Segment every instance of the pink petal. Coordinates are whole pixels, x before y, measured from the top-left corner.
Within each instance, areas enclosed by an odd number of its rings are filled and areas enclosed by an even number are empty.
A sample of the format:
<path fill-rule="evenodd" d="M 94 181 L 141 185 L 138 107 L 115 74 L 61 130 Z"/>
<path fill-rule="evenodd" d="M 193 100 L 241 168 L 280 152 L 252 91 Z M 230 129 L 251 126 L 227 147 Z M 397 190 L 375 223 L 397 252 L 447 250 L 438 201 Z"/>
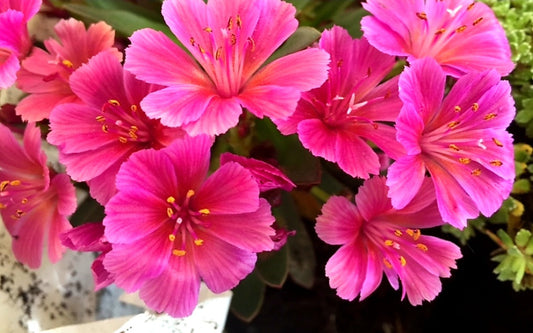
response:
<path fill-rule="evenodd" d="M 269 204 L 264 199 L 260 199 L 259 209 L 255 212 L 229 215 L 215 215 L 211 214 L 204 217 L 202 221 L 211 226 L 204 231 L 212 237 L 216 237 L 240 249 L 252 252 L 270 251 L 273 247 L 273 242 L 271 236 L 275 235 L 275 230 L 271 227 L 275 220 L 271 213 Z M 246 237 L 242 237 L 245 233 Z"/>
<path fill-rule="evenodd" d="M 375 217 L 391 209 L 392 207 L 389 200 L 384 200 L 387 196 L 387 187 L 385 183 L 386 179 L 382 177 L 374 177 L 365 181 L 363 185 L 359 189 L 355 199 L 356 206 L 357 206 L 363 219 L 367 221 L 371 221 Z"/>
<path fill-rule="evenodd" d="M 21 116 L 24 121 L 37 122 L 50 117 L 51 111 L 58 105 L 68 103 L 80 103 L 78 97 L 73 94 L 65 95 L 54 93 L 47 94 L 35 93 L 27 96 L 18 103 L 16 107 L 16 113 Z"/>
<path fill-rule="evenodd" d="M 143 29 L 135 32 L 130 38 L 131 44 L 126 50 L 126 56 L 125 69 L 135 74 L 139 78 L 148 82 L 153 83 L 170 86 L 176 84 L 180 85 L 203 86 L 209 86 L 209 80 L 205 73 L 191 57 L 181 48 L 162 33 L 149 29 Z M 157 49 L 153 47 L 154 43 L 158 45 Z"/>
<path fill-rule="evenodd" d="M 148 94 L 141 103 L 141 107 L 145 112 L 147 116 L 153 119 L 160 119 L 162 124 L 172 127 L 177 127 L 185 125 L 195 121 L 205 116 L 206 110 L 210 102 L 214 98 L 215 93 L 210 87 L 185 84 L 180 84 L 165 88 Z"/>
<path fill-rule="evenodd" d="M 102 251 L 108 247 L 103 243 L 102 238 L 104 235 L 104 227 L 102 223 L 96 222 L 88 222 L 62 233 L 60 237 L 62 244 L 71 249 L 77 251 Z"/>
<path fill-rule="evenodd" d="M 47 230 L 48 221 L 54 218 L 53 216 L 54 212 L 45 205 L 41 205 L 33 209 L 25 214 L 23 217 L 16 221 L 17 225 L 15 230 L 8 223 L 7 218 L 4 222 L 7 228 L 13 236 L 12 248 L 15 258 L 22 263 L 32 269 L 38 268 L 41 264 L 44 240 Z"/>
<path fill-rule="evenodd" d="M 363 222 L 362 218 L 356 206 L 344 197 L 336 196 L 331 196 L 328 200 L 322 207 L 321 215 L 316 218 L 316 222 L 315 229 L 319 238 L 330 245 L 340 245 L 348 243 L 356 239 L 360 228 Z"/>
<path fill-rule="evenodd" d="M 308 149 L 316 156 L 322 157 L 329 161 L 336 162 L 336 145 L 338 133 L 327 126 L 319 119 L 310 119 L 299 122 L 298 126 L 298 132 L 299 138 L 303 145 Z"/>
<path fill-rule="evenodd" d="M 0 12 L 6 11 L 8 9 L 13 9 L 22 12 L 24 16 L 26 22 L 38 12 L 42 4 L 42 0 L 0 0 Z"/>
<path fill-rule="evenodd" d="M 228 129 L 237 125 L 243 110 L 237 98 L 222 98 L 215 95 L 210 101 L 203 115 L 198 120 L 183 126 L 184 130 L 190 135 L 194 136 L 202 134 L 215 135 L 224 134 Z"/>
<path fill-rule="evenodd" d="M 254 86 L 246 88 L 239 96 L 240 103 L 252 113 L 261 119 L 264 115 L 275 119 L 285 119 L 293 113 L 300 97 L 300 91 L 297 90 L 290 87 L 286 87 L 270 85 L 263 85 L 259 86 Z"/>
<path fill-rule="evenodd" d="M 164 312 L 174 317 L 185 317 L 190 315 L 197 305 L 200 285 L 200 279 L 194 263 L 188 256 L 181 257 L 172 257 L 168 266 L 159 276 L 144 283 L 139 292 L 140 297 L 151 310 L 158 312 Z"/>
<path fill-rule="evenodd" d="M 115 276 L 115 284 L 127 292 L 132 292 L 137 290 L 143 286 L 147 281 L 158 277 L 168 269 L 169 261 L 175 260 L 175 258 L 170 258 L 173 244 L 168 241 L 168 235 L 172 232 L 171 228 L 161 228 L 147 236 L 132 243 L 126 244 L 114 243 L 111 251 L 106 254 L 103 262 L 105 269 Z M 107 225 L 104 220 L 104 225 Z"/>
<path fill-rule="evenodd" d="M 105 253 L 96 258 L 91 266 L 92 273 L 95 284 L 94 290 L 97 291 L 102 289 L 110 285 L 114 282 L 114 276 L 107 271 L 104 266 L 103 263 L 105 257 Z"/>
<path fill-rule="evenodd" d="M 16 74 L 20 68 L 20 64 L 16 53 L 7 49 L 3 49 L 0 45 L 0 88 L 8 88 L 14 84 L 16 80 Z"/>
<path fill-rule="evenodd" d="M 228 290 L 234 287 L 254 269 L 257 257 L 255 253 L 235 247 L 235 246 L 222 240 L 217 237 L 206 234 L 204 235 L 198 234 L 204 241 L 203 245 L 194 251 L 194 259 L 200 276 L 210 290 L 216 293 L 220 293 Z"/>
<path fill-rule="evenodd" d="M 240 165 L 234 162 L 230 162 L 225 164 L 215 171 L 202 185 L 194 201 L 194 207 L 198 209 L 209 209 L 211 214 L 238 214 L 255 212 L 259 207 L 259 188 L 251 173 Z"/>
<path fill-rule="evenodd" d="M 357 135 L 345 131 L 344 133 L 340 133 L 337 135 L 336 146 L 336 160 L 341 169 L 353 177 L 359 177 L 365 179 L 369 178 L 369 174 L 379 174 L 380 168 L 380 164 L 379 159 L 376 153 L 368 144 Z"/>
<path fill-rule="evenodd" d="M 408 155 L 397 160 L 389 167 L 387 181 L 386 183 L 389 188 L 388 195 L 391 199 L 392 206 L 397 209 L 402 209 L 413 199 L 420 189 L 424 180 L 426 169 L 426 167 L 420 155 Z"/>
<path fill-rule="evenodd" d="M 87 185 L 89 186 L 90 192 L 91 197 L 95 198 L 100 204 L 105 206 L 112 196 L 116 194 L 116 189 L 115 184 L 116 176 L 121 166 L 124 161 L 123 159 L 117 159 L 113 165 L 111 165 L 104 171 L 99 175 L 87 180 Z M 127 158 L 127 155 L 123 157 Z"/>

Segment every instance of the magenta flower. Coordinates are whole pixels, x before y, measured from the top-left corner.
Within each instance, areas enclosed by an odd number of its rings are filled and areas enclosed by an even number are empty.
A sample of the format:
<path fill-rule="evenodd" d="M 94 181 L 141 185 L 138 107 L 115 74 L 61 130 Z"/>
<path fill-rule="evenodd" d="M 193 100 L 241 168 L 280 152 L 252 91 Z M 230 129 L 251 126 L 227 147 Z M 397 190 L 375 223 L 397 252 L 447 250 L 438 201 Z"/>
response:
<path fill-rule="evenodd" d="M 456 268 L 456 260 L 462 257 L 460 250 L 454 243 L 435 237 L 422 235 L 420 229 L 433 227 L 443 224 L 436 205 L 434 193 L 429 180 L 424 182 L 418 195 L 405 208 L 398 210 L 393 208 L 387 196 L 387 188 L 383 177 L 374 177 L 364 182 L 355 198 L 355 205 L 344 197 L 333 196 L 324 204 L 321 215 L 317 217 L 316 232 L 321 239 L 330 245 L 342 245 L 338 251 L 331 257 L 326 265 L 326 275 L 330 280 L 330 286 L 337 290 L 337 295 L 343 299 L 352 300 L 359 296 L 361 301 L 369 296 L 380 284 L 384 272 L 393 288 L 398 290 L 399 284 L 398 278 L 402 283 L 402 300 L 406 294 L 411 305 L 420 305 L 424 300 L 431 301 L 438 295 L 441 289 L 440 277 L 450 277 L 450 268 Z"/>
<path fill-rule="evenodd" d="M 331 60 L 328 80 L 319 88 L 303 93 L 295 113 L 286 120 L 274 120 L 281 132 L 286 135 L 297 133 L 302 144 L 315 155 L 337 163 L 342 170 L 354 177 L 368 178 L 370 174 L 379 174 L 380 164 L 378 154 L 368 145 L 367 140 L 371 141 L 393 158 L 399 157 L 403 150 L 396 140 L 394 127 L 385 123 L 395 121 L 401 107 L 401 102 L 398 97 L 397 86 L 397 77 L 381 84 L 380 83 L 395 65 L 395 58 L 382 53 L 368 44 L 365 39 L 352 39 L 346 30 L 339 26 L 323 32 L 318 46 L 330 54 Z"/>
<path fill-rule="evenodd" d="M 0 197 L 0 213 L 7 230 L 13 238 L 12 247 L 16 259 L 31 268 L 38 268 L 41 264 L 43 248 L 46 244 L 48 248 L 48 256 L 51 262 L 57 262 L 62 256 L 65 249 L 60 242 L 59 235 L 63 232 L 72 228 L 67 218 L 76 208 L 76 200 L 74 188 L 66 174 L 54 174 L 46 165 L 46 157 L 41 148 L 41 131 L 32 123 L 28 123 L 23 136 L 23 146 L 6 126 L 0 124 Z"/>
<path fill-rule="evenodd" d="M 361 5 L 372 14 L 363 18 L 360 23 L 365 36 L 373 46 L 388 54 L 402 56 L 406 56 L 409 62 L 419 58 L 432 57 L 439 63 L 447 74 L 456 77 L 471 71 L 482 71 L 488 69 L 495 69 L 503 76 L 509 74 L 514 68 L 511 58 L 510 46 L 503 29 L 490 7 L 480 1 L 466 0 L 417 0 L 413 1 L 399 0 L 368 0 Z"/>
<path fill-rule="evenodd" d="M 135 32 L 131 37 L 131 44 L 126 50 L 126 60 L 125 67 L 142 80 L 166 86 L 161 90 L 148 95 L 141 104 L 149 117 L 161 119 L 162 123 L 168 126 L 182 126 L 191 136 L 203 133 L 213 135 L 221 134 L 237 124 L 243 107 L 259 117 L 285 118 L 293 113 L 302 92 L 318 86 L 327 78 L 327 65 L 329 58 L 325 52 L 312 48 L 282 57 L 266 65 L 265 61 L 297 28 L 298 22 L 295 18 L 295 8 L 288 3 L 278 0 L 249 1 L 245 0 L 226 1 L 210 0 L 207 4 L 200 0 L 164 0 L 162 8 L 162 13 L 167 24 L 180 42 L 186 47 L 190 55 L 163 34 L 150 29 L 145 29 Z"/>
<path fill-rule="evenodd" d="M 84 23 L 71 18 L 71 19 L 59 21 L 54 28 L 59 40 L 51 38 L 44 42 L 46 51 L 37 47 L 33 48 L 31 55 L 22 62 L 22 69 L 18 72 L 17 87 L 30 94 L 17 105 L 16 111 L 24 120 L 33 121 L 39 121 L 49 117 L 51 110 L 58 104 L 73 102 L 81 102 L 71 89 L 69 83 L 69 77 L 73 72 L 93 56 L 103 51 L 109 50 L 121 61 L 122 55 L 117 49 L 113 47 L 115 34 L 111 27 L 103 22 L 93 24 L 86 29 Z"/>
<path fill-rule="evenodd" d="M 390 188 L 389 195 L 392 199 L 393 206 L 399 209 L 405 206 L 416 194 L 427 171 L 431 176 L 435 188 L 438 206 L 444 221 L 462 229 L 469 219 L 477 217 L 480 211 L 485 216 L 491 216 L 510 194 L 515 175 L 512 136 L 505 130 L 514 118 L 515 110 L 509 82 L 500 80 L 499 74 L 495 70 L 469 73 L 458 79 L 444 100 L 446 74 L 433 59 L 427 58 L 417 61 L 405 69 L 400 78 L 400 97 L 404 104 L 397 121 L 398 139 L 406 149 L 407 154 L 394 162 L 389 168 L 387 184 Z"/>
<path fill-rule="evenodd" d="M 281 170 L 266 162 L 252 158 L 245 157 L 226 152 L 220 155 L 220 164 L 223 165 L 229 162 L 236 162 L 250 171 L 258 183 L 260 192 L 263 192 L 275 189 L 282 189 L 286 191 L 290 191 L 297 186 L 281 171 Z"/>
<path fill-rule="evenodd" d="M 27 25 L 28 21 L 39 11 L 42 1 L 40 0 L 0 0 L 0 88 L 7 88 L 14 84 L 16 80 L 16 75 L 20 68 L 20 59 L 24 58 L 30 50 L 32 43 L 28 32 Z"/>
<path fill-rule="evenodd" d="M 111 244 L 105 239 L 104 232 L 104 227 L 102 223 L 86 223 L 82 225 L 69 230 L 61 234 L 60 238 L 63 245 L 75 251 L 88 252 L 100 252 L 99 256 L 94 261 L 91 267 L 94 281 L 95 281 L 95 290 L 101 289 L 113 283 L 115 278 L 107 271 L 103 265 L 103 261 L 106 255 L 112 248 Z"/>
<path fill-rule="evenodd" d="M 90 187 L 91 195 L 104 205 L 115 192 L 114 179 L 121 164 L 135 151 L 152 147 L 157 149 L 166 146 L 176 138 L 184 136 L 184 132 L 177 128 L 169 128 L 162 126 L 158 120 L 148 119 L 139 104 L 143 97 L 158 88 L 134 78 L 132 74 L 124 71 L 114 52 L 106 51 L 97 55 L 71 75 L 70 81 L 72 90 L 86 104 L 76 103 L 59 104 L 50 115 L 50 123 L 51 131 L 48 136 L 48 141 L 52 144 L 57 145 L 60 151 L 60 161 L 66 166 L 68 174 L 76 181 L 87 181 Z"/>
<path fill-rule="evenodd" d="M 127 292 L 140 291 L 139 295 L 151 309 L 178 317 L 188 316 L 197 305 L 200 279 L 216 294 L 233 288 L 255 268 L 256 252 L 271 250 L 274 245 L 271 238 L 275 233 L 271 226 L 274 221 L 269 204 L 259 197 L 259 188 L 251 173 L 237 163 L 228 162 L 206 178 L 208 172 L 212 139 L 204 135 L 177 140 L 171 145 L 160 150 L 149 149 L 136 152 L 122 166 L 117 177 L 117 194 L 106 204 L 105 235 L 113 247 L 104 260 L 104 266 L 115 278 L 115 283 Z"/>

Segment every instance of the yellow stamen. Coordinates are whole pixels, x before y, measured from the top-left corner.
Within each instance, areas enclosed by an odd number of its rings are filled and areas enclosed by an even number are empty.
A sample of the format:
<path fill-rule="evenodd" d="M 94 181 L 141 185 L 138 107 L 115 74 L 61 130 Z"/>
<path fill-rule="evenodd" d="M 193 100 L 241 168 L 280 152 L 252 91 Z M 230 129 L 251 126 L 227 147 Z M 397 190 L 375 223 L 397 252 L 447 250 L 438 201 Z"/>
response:
<path fill-rule="evenodd" d="M 96 116 L 96 121 L 101 122 L 103 122 L 107 119 L 103 116 L 99 115 L 100 116 Z"/>
<path fill-rule="evenodd" d="M 425 252 L 428 251 L 428 247 L 425 244 L 419 243 L 415 245 L 417 246 L 416 247 L 420 249 Z"/>
<path fill-rule="evenodd" d="M 21 181 L 19 180 L 14 180 L 9 183 L 11 186 L 17 186 L 21 184 Z"/>
<path fill-rule="evenodd" d="M 503 144 L 498 139 L 494 138 L 492 138 L 492 141 L 499 147 L 503 147 Z"/>
<path fill-rule="evenodd" d="M 185 250 L 180 250 L 174 249 L 172 252 L 173 255 L 178 256 L 183 256 L 187 253 L 186 252 Z"/>
<path fill-rule="evenodd" d="M 113 106 L 120 106 L 120 105 L 119 101 L 114 99 L 110 99 L 109 101 L 108 99 L 108 103 Z"/>
<path fill-rule="evenodd" d="M 490 161 L 490 164 L 494 166 L 502 166 L 503 162 L 502 164 L 502 161 L 498 160 L 492 160 L 494 161 Z"/>
<path fill-rule="evenodd" d="M 3 209 L 7 207 L 5 204 L 1 203 L 0 204 L 0 209 Z"/>
<path fill-rule="evenodd" d="M 186 198 L 190 198 L 195 195 L 195 191 L 191 189 L 192 190 L 188 190 L 188 192 L 186 194 Z"/>
<path fill-rule="evenodd" d="M 394 243 L 394 241 L 390 240 L 385 240 L 384 244 L 387 246 L 392 246 Z"/>
<path fill-rule="evenodd" d="M 231 30 L 233 27 L 233 17 L 231 17 L 228 19 L 227 28 L 229 30 Z"/>
<path fill-rule="evenodd" d="M 169 235 L 168 237 L 171 242 L 174 242 L 176 238 L 177 237 L 173 234 L 169 234 Z"/>
<path fill-rule="evenodd" d="M 474 21 L 473 21 L 472 25 L 474 26 L 480 23 L 483 19 L 483 17 L 479 17 L 479 18 Z"/>
<path fill-rule="evenodd" d="M 26 204 L 30 201 L 26 198 L 23 198 L 21 201 L 22 204 Z"/>
<path fill-rule="evenodd" d="M 464 31 L 467 27 L 466 25 L 463 25 L 459 27 L 455 30 L 457 33 L 460 33 Z"/>
<path fill-rule="evenodd" d="M 170 219 L 174 214 L 174 212 L 172 208 L 168 207 L 167 206 L 166 212 L 167 210 L 167 215 Z"/>
<path fill-rule="evenodd" d="M 484 120 L 489 120 L 493 119 L 498 115 L 494 113 L 490 113 L 484 116 Z"/>
<path fill-rule="evenodd" d="M 474 176 L 479 176 L 481 174 L 481 170 L 478 168 L 473 170 L 472 169 L 471 174 Z"/>
<path fill-rule="evenodd" d="M 190 37 L 190 40 L 189 40 L 192 46 L 196 45 L 195 44 L 195 41 L 193 37 Z"/>
<path fill-rule="evenodd" d="M 129 142 L 128 141 L 127 138 L 121 136 L 120 138 L 119 136 L 119 141 L 124 144 L 125 143 Z"/>
<path fill-rule="evenodd" d="M 448 125 L 447 124 L 448 128 L 452 129 L 458 126 L 461 123 L 458 121 L 454 121 L 450 122 Z"/>
<path fill-rule="evenodd" d="M 421 233 L 419 229 L 408 229 L 407 228 L 406 233 L 410 236 L 416 241 L 420 237 Z"/>
<path fill-rule="evenodd" d="M 219 60 L 221 56 L 222 51 L 222 47 L 219 47 L 216 51 L 215 56 L 215 60 Z"/>
<path fill-rule="evenodd" d="M 248 37 L 248 43 L 249 41 L 252 46 L 251 51 L 253 52 L 255 49 L 255 41 L 250 37 Z"/>
<path fill-rule="evenodd" d="M 447 30 L 444 28 L 440 28 L 442 29 L 438 29 L 435 33 L 435 35 L 439 35 L 445 32 Z"/>
<path fill-rule="evenodd" d="M 238 28 L 242 28 L 242 21 L 240 15 L 236 15 L 236 23 Z"/>
<path fill-rule="evenodd" d="M 427 14 L 424 12 L 417 12 L 416 15 L 419 19 L 426 20 L 427 20 Z"/>
<path fill-rule="evenodd" d="M 402 256 L 400 256 L 399 259 L 402 266 L 405 266 L 406 264 L 406 259 Z"/>
<path fill-rule="evenodd" d="M 203 30 L 209 33 L 211 33 L 213 31 L 212 28 L 208 27 L 204 28 Z"/>
<path fill-rule="evenodd" d="M 389 267 L 389 269 L 393 267 L 391 263 L 385 258 L 383 258 L 383 262 L 388 269 Z"/>
<path fill-rule="evenodd" d="M 72 62 L 68 60 L 64 60 L 63 59 L 62 64 L 68 68 L 73 68 L 73 66 L 74 66 Z"/>
<path fill-rule="evenodd" d="M 109 128 L 107 124 L 103 124 L 102 127 L 102 131 L 106 133 L 110 132 L 109 131 Z"/>
<path fill-rule="evenodd" d="M 207 215 L 210 214 L 210 210 L 208 209 L 199 209 L 201 210 L 197 211 L 203 215 Z"/>
<path fill-rule="evenodd" d="M 174 203 L 176 201 L 174 197 L 173 196 L 169 196 L 166 200 L 167 203 Z"/>
<path fill-rule="evenodd" d="M 467 6 L 467 10 L 471 10 L 475 5 L 475 2 L 472 2 L 471 4 Z"/>
<path fill-rule="evenodd" d="M 472 161 L 471 160 L 470 158 L 462 157 L 460 158 L 459 159 L 460 163 L 464 164 L 468 164 Z"/>
<path fill-rule="evenodd" d="M 460 112 L 461 111 L 461 107 L 457 105 L 454 107 L 454 111 L 456 112 Z"/>
<path fill-rule="evenodd" d="M 394 233 L 396 236 L 401 237 L 403 233 L 399 230 L 395 230 Z"/>
<path fill-rule="evenodd" d="M 472 110 L 472 111 L 476 112 L 479 108 L 479 104 L 477 103 L 473 103 L 471 108 Z"/>
<path fill-rule="evenodd" d="M 202 243 L 205 242 L 201 239 L 195 239 L 194 242 L 196 246 L 200 246 L 204 244 Z"/>
<path fill-rule="evenodd" d="M 8 186 L 10 182 L 7 180 L 0 182 L 0 191 L 4 191 L 7 186 Z"/>
<path fill-rule="evenodd" d="M 450 144 L 449 147 L 451 149 L 456 151 L 460 151 L 461 150 L 457 147 L 458 146 L 454 144 Z"/>
<path fill-rule="evenodd" d="M 139 111 L 138 110 L 138 109 L 137 105 L 134 104 L 130 106 L 130 110 L 133 112 Z"/>

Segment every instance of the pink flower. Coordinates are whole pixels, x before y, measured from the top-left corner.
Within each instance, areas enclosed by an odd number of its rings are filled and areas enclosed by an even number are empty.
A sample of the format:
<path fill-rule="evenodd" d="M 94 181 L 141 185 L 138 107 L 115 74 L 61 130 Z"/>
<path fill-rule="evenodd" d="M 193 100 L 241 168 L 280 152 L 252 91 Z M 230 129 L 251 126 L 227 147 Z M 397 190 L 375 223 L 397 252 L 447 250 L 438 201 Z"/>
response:
<path fill-rule="evenodd" d="M 103 51 L 110 50 L 118 60 L 122 60 L 122 55 L 117 49 L 112 47 L 114 43 L 114 32 L 110 26 L 103 22 L 93 24 L 86 29 L 84 23 L 71 18 L 71 19 L 58 21 L 54 28 L 59 40 L 51 38 L 44 42 L 47 51 L 37 47 L 33 48 L 31 55 L 22 62 L 22 69 L 18 72 L 17 87 L 30 94 L 17 105 L 16 111 L 24 120 L 33 121 L 39 121 L 49 117 L 51 110 L 58 104 L 81 101 L 74 93 L 69 86 L 69 77 L 73 72 L 93 56 Z"/>
<path fill-rule="evenodd" d="M 345 29 L 336 26 L 329 30 L 324 31 L 318 47 L 330 53 L 331 60 L 328 80 L 319 88 L 303 93 L 295 113 L 286 120 L 274 120 L 281 132 L 286 135 L 297 133 L 302 144 L 315 155 L 337 163 L 342 170 L 354 177 L 368 178 L 370 174 L 379 174 L 380 164 L 378 154 L 367 144 L 368 139 L 393 158 L 399 157 L 403 150 L 396 140 L 394 127 L 385 123 L 395 121 L 401 107 L 397 91 L 397 77 L 380 84 L 395 64 L 395 58 L 382 53 L 368 44 L 367 39 L 353 40 Z"/>
<path fill-rule="evenodd" d="M 106 255 L 112 248 L 111 244 L 105 239 L 104 232 L 104 227 L 102 223 L 86 223 L 82 225 L 69 230 L 61 234 L 60 238 L 63 245 L 75 251 L 90 252 L 100 252 L 100 254 L 94 261 L 91 267 L 95 284 L 95 290 L 101 289 L 113 283 L 115 278 L 107 271 L 103 265 L 103 261 Z"/>
<path fill-rule="evenodd" d="M 184 135 L 183 130 L 162 126 L 158 120 L 148 119 L 139 104 L 143 97 L 158 88 L 134 78 L 132 74 L 124 71 L 120 62 L 110 50 L 97 55 L 71 75 L 70 80 L 72 90 L 86 104 L 76 103 L 59 104 L 50 115 L 50 132 L 47 139 L 52 144 L 57 145 L 60 151 L 60 161 L 66 166 L 68 174 L 76 181 L 87 181 L 90 187 L 91 195 L 104 205 L 115 192 L 114 179 L 121 164 L 134 152 L 141 149 L 164 147 L 175 139 Z"/>
<path fill-rule="evenodd" d="M 20 61 L 30 50 L 32 44 L 27 27 L 28 20 L 37 13 L 41 5 L 42 0 L 0 0 L 0 89 L 9 87 L 16 81 L 16 75 L 20 68 Z"/>
<path fill-rule="evenodd" d="M 435 188 L 438 206 L 444 220 L 460 229 L 465 227 L 468 219 L 477 217 L 480 211 L 485 216 L 491 216 L 500 206 L 510 193 L 515 175 L 512 136 L 505 130 L 514 118 L 515 110 L 509 82 L 500 80 L 499 74 L 495 70 L 469 73 L 458 79 L 444 100 L 446 74 L 432 58 L 425 58 L 415 62 L 402 73 L 399 84 L 400 88 L 400 97 L 404 104 L 397 121 L 397 137 L 408 153 L 394 162 L 389 169 L 387 184 L 390 188 L 389 195 L 392 199 L 393 206 L 399 209 L 403 207 L 414 197 L 421 185 L 425 174 L 429 172 Z"/>
<path fill-rule="evenodd" d="M 453 243 L 431 236 L 422 235 L 420 229 L 433 227 L 443 224 L 436 206 L 434 193 L 428 180 L 424 182 L 419 193 L 408 206 L 400 210 L 394 209 L 387 197 L 387 188 L 383 177 L 374 177 L 364 182 L 355 198 L 355 205 L 344 197 L 333 196 L 324 204 L 321 215 L 317 217 L 316 232 L 321 239 L 330 245 L 341 245 L 340 249 L 331 257 L 326 265 L 326 275 L 330 280 L 330 287 L 337 289 L 337 296 L 351 301 L 359 296 L 361 301 L 369 296 L 380 284 L 384 272 L 393 289 L 398 289 L 400 280 L 403 286 L 402 299 L 407 295 L 411 305 L 420 305 L 424 300 L 431 301 L 438 295 L 441 289 L 440 277 L 450 277 L 450 268 L 456 268 L 455 261 L 461 257 L 460 249 Z"/>
<path fill-rule="evenodd" d="M 227 162 L 207 178 L 212 140 L 204 135 L 177 140 L 171 145 L 160 150 L 149 149 L 135 153 L 122 166 L 117 177 L 117 194 L 106 204 L 105 235 L 113 247 L 104 260 L 104 266 L 115 278 L 115 283 L 127 292 L 140 291 L 140 296 L 151 309 L 178 317 L 188 316 L 196 307 L 201 279 L 216 294 L 233 288 L 255 268 L 256 252 L 271 250 L 274 245 L 271 238 L 275 233 L 271 226 L 274 221 L 267 201 L 259 198 L 259 188 L 251 173 L 237 163 Z"/>
<path fill-rule="evenodd" d="M 271 164 L 263 161 L 252 158 L 248 158 L 230 153 L 227 152 L 220 155 L 220 164 L 223 165 L 229 162 L 236 162 L 250 171 L 258 183 L 260 192 L 263 192 L 275 189 L 282 189 L 286 191 L 291 191 L 296 185 L 280 170 Z"/>
<path fill-rule="evenodd" d="M 22 146 L 14 135 L 5 126 L 0 124 L 0 149 L 1 153 L 0 164 L 0 213 L 7 229 L 13 238 L 12 248 L 15 256 L 19 261 L 31 268 L 38 268 L 41 264 L 43 246 L 48 245 L 48 255 L 51 262 L 57 262 L 62 256 L 65 249 L 60 242 L 59 235 L 72 227 L 67 218 L 76 208 L 76 201 L 74 188 L 66 174 L 54 174 L 46 165 L 46 157 L 41 148 L 41 131 L 32 123 L 28 123 L 24 134 Z"/>
<path fill-rule="evenodd" d="M 281 0 L 263 0 L 259 1 L 237 0 L 233 1 L 211 0 L 206 4 L 201 0 L 164 0 L 162 12 L 166 22 L 179 41 L 186 47 L 190 55 L 163 34 L 150 29 L 145 29 L 135 32 L 131 38 L 131 44 L 126 50 L 126 68 L 143 80 L 166 86 L 163 90 L 148 95 L 141 104 L 149 117 L 160 118 L 162 123 L 169 126 L 182 126 L 191 135 L 204 134 L 217 135 L 236 125 L 244 107 L 258 117 L 285 118 L 293 113 L 301 92 L 318 86 L 326 80 L 328 57 L 325 52 L 312 48 L 285 56 L 265 65 L 265 61 L 297 28 L 298 22 L 295 18 L 295 7 Z"/>
<path fill-rule="evenodd" d="M 373 46 L 388 54 L 402 56 L 407 56 L 409 63 L 418 58 L 432 57 L 439 63 L 447 74 L 456 77 L 471 71 L 482 71 L 488 69 L 495 69 L 503 76 L 509 74 L 514 68 L 511 58 L 510 46 L 503 29 L 490 7 L 481 2 L 470 0 L 417 0 L 413 1 L 399 0 L 368 0 L 361 5 L 372 14 L 363 18 L 360 23 L 365 36 Z"/>

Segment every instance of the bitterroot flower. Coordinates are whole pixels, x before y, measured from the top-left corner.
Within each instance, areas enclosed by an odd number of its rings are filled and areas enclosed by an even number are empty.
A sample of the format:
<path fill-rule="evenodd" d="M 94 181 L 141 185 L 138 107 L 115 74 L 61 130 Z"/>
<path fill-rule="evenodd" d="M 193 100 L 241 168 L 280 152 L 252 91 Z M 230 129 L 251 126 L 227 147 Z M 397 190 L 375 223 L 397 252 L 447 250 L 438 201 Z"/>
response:
<path fill-rule="evenodd" d="M 211 0 L 206 4 L 203 0 L 165 0 L 162 7 L 162 14 L 167 24 L 180 42 L 186 47 L 190 55 L 161 32 L 148 29 L 137 30 L 131 37 L 131 44 L 126 50 L 125 67 L 139 78 L 148 82 L 165 86 L 162 90 L 149 94 L 141 104 L 148 117 L 160 119 L 163 124 L 173 127 L 181 126 L 191 135 L 203 134 L 216 135 L 223 133 L 237 124 L 243 107 L 258 117 L 285 118 L 293 113 L 302 92 L 320 86 L 327 77 L 328 55 L 322 50 L 311 48 L 282 57 L 266 65 L 265 61 L 297 28 L 298 22 L 295 18 L 295 9 L 291 4 L 278 0 L 262 0 L 258 1 L 238 0 L 229 1 Z"/>
<path fill-rule="evenodd" d="M 413 305 L 420 305 L 424 300 L 431 301 L 441 292 L 441 277 L 450 277 L 450 268 L 456 268 L 456 260 L 462 257 L 459 247 L 451 242 L 432 236 L 423 235 L 421 229 L 433 227 L 444 224 L 436 207 L 434 192 L 430 182 L 427 178 L 419 193 L 408 206 L 400 210 L 394 209 L 387 197 L 387 187 L 383 177 L 374 177 L 364 182 L 355 198 L 355 205 L 345 197 L 333 196 L 324 204 L 321 215 L 317 218 L 316 231 L 319 237 L 328 244 L 341 246 L 339 250 L 330 258 L 326 265 L 326 274 L 329 278 L 330 286 L 336 290 L 338 296 L 351 301 L 359 296 L 361 301 L 366 298 L 380 285 L 384 273 L 393 288 L 398 289 L 400 280 L 402 284 L 402 299 L 407 295 L 409 302 Z"/>
<path fill-rule="evenodd" d="M 122 166 L 116 178 L 117 193 L 106 205 L 104 222 L 106 239 L 112 244 L 112 250 L 105 255 L 104 266 L 114 277 L 115 284 L 128 292 L 139 290 L 139 295 L 151 309 L 177 317 L 190 316 L 198 301 L 199 288 L 201 280 L 216 294 L 233 288 L 254 269 L 258 252 L 271 250 L 275 247 L 272 238 L 275 234 L 272 225 L 274 221 L 268 202 L 260 197 L 259 187 L 251 172 L 235 162 L 227 162 L 208 177 L 212 138 L 204 135 L 175 140 L 170 146 L 159 150 L 149 149 L 136 152 Z"/>

